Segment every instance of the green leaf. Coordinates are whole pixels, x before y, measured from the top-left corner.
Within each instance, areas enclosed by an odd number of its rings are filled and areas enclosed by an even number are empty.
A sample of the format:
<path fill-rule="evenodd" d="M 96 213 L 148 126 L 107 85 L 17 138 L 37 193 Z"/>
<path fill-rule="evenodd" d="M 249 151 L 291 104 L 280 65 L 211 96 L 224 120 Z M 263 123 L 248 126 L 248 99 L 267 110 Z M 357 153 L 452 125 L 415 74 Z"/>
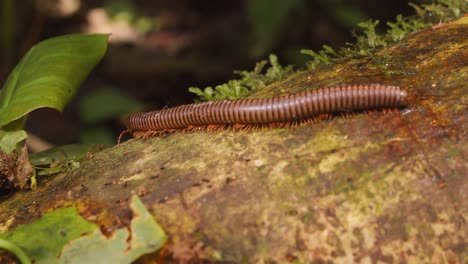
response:
<path fill-rule="evenodd" d="M 35 264 L 57 263 L 57 259 L 65 244 L 72 240 L 77 239 L 85 233 L 90 233 L 95 230 L 99 230 L 98 226 L 87 221 L 80 216 L 74 207 L 69 207 L 56 210 L 45 215 L 35 222 L 17 227 L 6 233 L 0 234 L 0 238 L 8 241 L 16 245 L 20 248 L 33 260 Z"/>
<path fill-rule="evenodd" d="M 26 118 L 21 118 L 12 122 L 5 126 L 0 129 L 0 151 L 7 153 L 12 153 L 16 151 L 19 152 L 25 144 L 23 140 L 27 138 L 27 133 L 21 128 L 25 125 Z"/>
<path fill-rule="evenodd" d="M 17 144 L 27 138 L 27 134 L 24 130 L 8 131 L 0 130 L 0 150 L 6 153 L 11 153 L 17 148 Z"/>
<path fill-rule="evenodd" d="M 0 239 L 0 249 L 4 249 L 12 253 L 19 259 L 22 264 L 29 264 L 32 262 L 31 261 L 24 251 L 20 248 L 11 242 L 3 239 Z"/>
<path fill-rule="evenodd" d="M 35 153 L 30 154 L 29 158 L 31 163 L 35 166 L 50 164 L 56 162 L 63 162 L 73 160 L 77 161 L 85 157 L 87 153 L 92 153 L 97 152 L 102 147 L 94 144 L 69 144 L 71 145 L 66 145 L 49 149 L 41 152 Z"/>
<path fill-rule="evenodd" d="M 65 167 L 50 167 L 52 168 L 47 168 L 39 171 L 36 175 L 43 176 L 51 175 L 63 172 L 67 170 L 67 168 Z"/>
<path fill-rule="evenodd" d="M 163 230 L 155 221 L 152 216 L 146 209 L 138 196 L 133 196 L 131 205 L 134 215 L 131 223 L 130 230 L 124 228 L 118 229 L 111 237 L 106 237 L 98 230 L 89 235 L 70 242 L 64 249 L 59 263 L 131 263 L 139 257 L 157 250 L 163 246 L 166 240 L 166 236 Z"/>
<path fill-rule="evenodd" d="M 76 263 L 130 263 L 143 255 L 156 251 L 163 246 L 167 238 L 164 231 L 156 222 L 137 196 L 133 196 L 131 203 L 133 218 L 129 228 L 125 227 L 117 230 L 108 237 L 102 234 L 98 226 L 87 221 L 80 216 L 74 207 L 62 208 L 49 213 L 33 223 L 20 226 L 4 234 L 0 234 L 0 238 L 16 245 L 29 256 L 35 264 Z"/>
<path fill-rule="evenodd" d="M 80 101 L 79 110 L 80 119 L 87 123 L 97 123 L 132 112 L 140 111 L 143 107 L 137 100 L 128 95 L 123 93 L 119 90 L 105 87 L 95 90 L 87 95 Z"/>
<path fill-rule="evenodd" d="M 58 37 L 46 40 L 33 47 L 23 58 L 10 74 L 3 88 L 0 92 L 0 127 L 22 117 L 35 109 L 43 107 L 50 107 L 62 111 L 64 107 L 72 97 L 92 69 L 101 59 L 105 53 L 107 45 L 107 39 L 108 35 L 96 34 L 91 35 L 73 34 Z"/>

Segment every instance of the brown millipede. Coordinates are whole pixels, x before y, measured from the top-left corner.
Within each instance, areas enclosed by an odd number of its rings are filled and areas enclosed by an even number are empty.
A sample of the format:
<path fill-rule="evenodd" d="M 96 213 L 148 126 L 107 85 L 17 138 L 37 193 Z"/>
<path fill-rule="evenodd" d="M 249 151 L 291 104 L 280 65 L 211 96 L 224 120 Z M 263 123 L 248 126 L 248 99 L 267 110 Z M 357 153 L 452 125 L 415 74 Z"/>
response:
<path fill-rule="evenodd" d="M 353 85 L 324 88 L 288 95 L 262 99 L 248 99 L 213 101 L 190 104 L 144 113 L 139 112 L 131 114 L 127 121 L 127 129 L 135 136 L 144 136 L 161 133 L 168 131 L 176 131 L 196 127 L 233 125 L 237 124 L 246 125 L 282 123 L 294 122 L 310 118 L 322 114 L 329 114 L 342 111 L 351 111 L 381 108 L 396 108 L 404 105 L 408 93 L 396 86 L 392 86 L 376 84 L 368 85 Z"/>

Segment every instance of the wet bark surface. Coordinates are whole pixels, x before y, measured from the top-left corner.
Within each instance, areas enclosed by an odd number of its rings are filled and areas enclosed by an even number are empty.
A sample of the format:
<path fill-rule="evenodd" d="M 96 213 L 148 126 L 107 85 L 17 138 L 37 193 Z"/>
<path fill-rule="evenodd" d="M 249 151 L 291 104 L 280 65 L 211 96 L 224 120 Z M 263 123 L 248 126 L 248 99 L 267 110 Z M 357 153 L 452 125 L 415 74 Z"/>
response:
<path fill-rule="evenodd" d="M 332 261 L 354 262 L 358 261 L 456 263 L 468 261 L 468 185 L 467 181 L 468 67 L 468 25 L 453 25 L 414 33 L 401 43 L 389 46 L 365 58 L 345 61 L 312 71 L 300 72 L 283 81 L 269 86 L 253 96 L 260 98 L 298 92 L 321 87 L 357 83 L 378 83 L 401 86 L 410 94 L 409 105 L 398 111 L 378 111 L 348 114 L 290 128 L 243 131 L 228 130 L 215 132 L 199 131 L 170 134 L 145 140 L 135 139 L 94 154 L 81 162 L 78 168 L 55 176 L 39 178 L 37 190 L 19 192 L 2 199 L 0 211 L 0 231 L 5 231 L 21 224 L 31 222 L 47 212 L 63 206 L 76 205 L 83 216 L 102 225 L 108 234 L 117 228 L 126 225 L 131 217 L 128 202 L 131 194 L 138 194 L 168 234 L 169 240 L 166 250 L 177 260 L 208 260 L 239 262 Z"/>

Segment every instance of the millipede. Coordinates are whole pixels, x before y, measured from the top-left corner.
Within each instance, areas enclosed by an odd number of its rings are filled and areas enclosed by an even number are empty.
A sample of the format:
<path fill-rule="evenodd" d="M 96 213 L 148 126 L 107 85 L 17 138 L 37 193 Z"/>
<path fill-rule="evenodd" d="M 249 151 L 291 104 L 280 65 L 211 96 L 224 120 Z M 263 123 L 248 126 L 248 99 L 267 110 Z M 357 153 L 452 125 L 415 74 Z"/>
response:
<path fill-rule="evenodd" d="M 157 134 L 182 130 L 190 130 L 203 127 L 215 129 L 227 126 L 242 127 L 252 127 L 273 124 L 287 124 L 310 120 L 322 114 L 328 114 L 343 112 L 403 107 L 406 103 L 407 92 L 396 86 L 377 84 L 361 84 L 322 88 L 283 96 L 258 99 L 246 99 L 213 101 L 189 104 L 148 112 L 139 112 L 131 114 L 126 121 L 127 130 L 122 133 L 129 132 L 136 137 L 145 137 Z"/>

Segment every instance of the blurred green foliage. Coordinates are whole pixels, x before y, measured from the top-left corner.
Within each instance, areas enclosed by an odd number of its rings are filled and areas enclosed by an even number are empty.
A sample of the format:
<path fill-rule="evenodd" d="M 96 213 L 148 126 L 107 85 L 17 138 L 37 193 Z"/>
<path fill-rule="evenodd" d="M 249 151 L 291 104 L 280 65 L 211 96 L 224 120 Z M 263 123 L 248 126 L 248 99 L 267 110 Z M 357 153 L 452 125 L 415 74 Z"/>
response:
<path fill-rule="evenodd" d="M 300 20 L 302 25 L 307 24 L 315 13 L 315 7 L 318 10 L 323 10 L 325 14 L 338 24 L 350 29 L 354 27 L 360 22 L 369 17 L 353 2 L 346 0 L 312 1 L 300 0 L 291 0 L 287 1 L 277 0 L 252 0 L 247 2 L 247 9 L 253 37 L 253 43 L 252 52 L 255 57 L 262 55 L 271 50 L 278 40 L 283 34 L 285 30 L 291 30 L 289 23 L 292 20 Z"/>
<path fill-rule="evenodd" d="M 84 123 L 93 124 L 106 121 L 124 114 L 126 114 L 143 109 L 141 103 L 129 95 L 115 88 L 109 87 L 100 87 L 85 95 L 79 102 L 79 117 Z"/>
<path fill-rule="evenodd" d="M 104 125 L 105 122 L 112 120 L 129 113 L 142 110 L 143 108 L 142 104 L 129 95 L 115 88 L 107 87 L 101 87 L 87 94 L 79 103 L 79 114 L 80 120 L 84 123 L 84 127 L 80 132 L 80 142 L 88 144 L 108 144 L 112 145 L 115 141 L 115 136 L 110 128 Z"/>
<path fill-rule="evenodd" d="M 283 29 L 286 23 L 285 23 L 292 13 L 301 7 L 305 2 L 305 0 L 290 0 L 286 1 L 282 0 L 252 0 L 247 2 L 248 15 L 250 20 L 254 37 L 254 43 L 253 53 L 257 56 L 263 54 L 265 51 L 270 50 L 279 34 Z"/>
<path fill-rule="evenodd" d="M 116 135 L 114 134 L 112 129 L 102 124 L 99 125 L 88 125 L 84 127 L 80 130 L 80 133 L 79 142 L 83 144 L 95 144 L 114 145 L 116 142 Z"/>
<path fill-rule="evenodd" d="M 353 3 L 355 1 L 343 0 L 330 0 L 323 2 L 324 11 L 333 18 L 333 20 L 344 26 L 348 28 L 352 28 L 359 23 L 364 20 L 368 17 L 362 10 Z"/>
<path fill-rule="evenodd" d="M 109 0 L 104 3 L 103 8 L 105 9 L 112 19 L 125 22 L 133 26 L 138 32 L 143 33 L 147 32 L 153 29 L 156 25 L 153 19 L 144 15 L 139 13 L 136 7 L 134 2 L 129 0 Z"/>

